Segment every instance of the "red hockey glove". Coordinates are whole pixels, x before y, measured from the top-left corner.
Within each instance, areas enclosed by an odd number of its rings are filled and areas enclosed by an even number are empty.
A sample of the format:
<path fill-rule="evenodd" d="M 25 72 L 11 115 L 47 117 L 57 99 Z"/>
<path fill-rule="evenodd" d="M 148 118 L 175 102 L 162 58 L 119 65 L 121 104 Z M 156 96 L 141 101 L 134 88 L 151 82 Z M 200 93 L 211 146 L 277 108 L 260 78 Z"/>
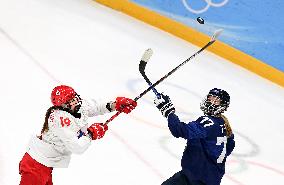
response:
<path fill-rule="evenodd" d="M 88 130 L 88 133 L 91 139 L 94 140 L 102 138 L 105 134 L 105 133 L 108 129 L 108 126 L 106 124 L 100 123 L 96 123 L 92 124 L 87 130 Z"/>
<path fill-rule="evenodd" d="M 117 97 L 116 99 L 116 103 L 115 108 L 117 111 L 126 113 L 127 114 L 131 112 L 137 105 L 137 102 L 131 99 L 124 97 Z"/>

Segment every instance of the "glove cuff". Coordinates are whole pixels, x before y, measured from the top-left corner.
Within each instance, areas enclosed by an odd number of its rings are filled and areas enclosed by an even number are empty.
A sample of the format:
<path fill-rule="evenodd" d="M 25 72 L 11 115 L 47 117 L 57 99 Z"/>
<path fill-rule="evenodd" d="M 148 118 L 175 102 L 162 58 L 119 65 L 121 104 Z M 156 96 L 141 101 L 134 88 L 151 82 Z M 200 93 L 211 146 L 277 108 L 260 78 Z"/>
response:
<path fill-rule="evenodd" d="M 114 103 L 116 102 L 111 101 L 106 104 L 106 108 L 111 112 L 115 110 Z"/>
<path fill-rule="evenodd" d="M 88 133 L 87 131 L 87 135 L 92 141 L 93 139 L 93 133 L 88 129 L 87 128 Z"/>

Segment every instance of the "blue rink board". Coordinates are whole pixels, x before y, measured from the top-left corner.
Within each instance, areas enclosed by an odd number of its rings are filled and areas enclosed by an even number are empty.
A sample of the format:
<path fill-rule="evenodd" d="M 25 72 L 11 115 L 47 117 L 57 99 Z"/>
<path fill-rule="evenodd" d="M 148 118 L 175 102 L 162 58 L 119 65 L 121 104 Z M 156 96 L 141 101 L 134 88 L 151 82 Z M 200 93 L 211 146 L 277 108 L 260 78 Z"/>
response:
<path fill-rule="evenodd" d="M 284 72 L 284 46 L 283 42 L 284 38 L 284 0 L 201 0 L 129 0 L 172 19 L 187 25 L 195 29 L 208 35 L 211 35 L 217 28 L 223 28 L 224 30 L 220 40 L 227 44 L 244 52 L 283 72 Z M 197 17 L 201 17 L 205 20 L 205 24 L 199 24 L 196 20 Z"/>

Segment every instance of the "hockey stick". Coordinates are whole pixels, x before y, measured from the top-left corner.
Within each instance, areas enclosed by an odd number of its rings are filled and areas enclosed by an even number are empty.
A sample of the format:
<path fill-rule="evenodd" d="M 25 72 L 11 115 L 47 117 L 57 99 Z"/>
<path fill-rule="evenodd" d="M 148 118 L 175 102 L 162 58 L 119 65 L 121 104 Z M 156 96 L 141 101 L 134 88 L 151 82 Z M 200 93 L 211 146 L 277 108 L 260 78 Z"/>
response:
<path fill-rule="evenodd" d="M 137 101 L 148 92 L 151 90 L 155 91 L 154 88 L 155 87 L 159 84 L 169 76 L 177 70 L 182 66 L 195 57 L 204 50 L 210 46 L 215 42 L 217 38 L 221 33 L 224 30 L 220 29 L 218 30 L 216 30 L 212 36 L 209 42 L 199 50 L 180 64 L 165 75 L 160 79 L 150 86 L 136 97 L 135 96 L 134 101 Z M 120 113 L 119 111 L 115 114 L 104 123 L 105 124 L 107 124 L 117 117 L 121 112 Z M 143 59 L 142 57 L 141 61 Z M 148 77 L 147 79 L 149 80 Z M 149 82 L 151 83 L 150 80 Z M 150 85 L 148 82 L 147 83 Z M 147 53 L 147 50 L 146 51 Z"/>
<path fill-rule="evenodd" d="M 145 80 L 148 84 L 150 86 L 152 86 L 152 84 L 148 77 L 146 76 L 145 72 L 145 68 L 149 60 L 153 53 L 152 49 L 150 48 L 146 50 L 143 55 L 139 64 L 139 71 Z M 160 94 L 158 92 L 155 88 L 156 87 L 152 87 L 152 91 L 155 93 L 156 97 L 160 98 Z"/>

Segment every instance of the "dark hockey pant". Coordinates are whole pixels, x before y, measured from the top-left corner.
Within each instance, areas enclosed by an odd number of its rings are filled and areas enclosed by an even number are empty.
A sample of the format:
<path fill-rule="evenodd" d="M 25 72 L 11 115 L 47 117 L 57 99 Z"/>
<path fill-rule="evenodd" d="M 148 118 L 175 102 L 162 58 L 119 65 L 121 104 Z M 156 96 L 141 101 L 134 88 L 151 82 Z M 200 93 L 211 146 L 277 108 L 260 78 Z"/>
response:
<path fill-rule="evenodd" d="M 180 172 L 175 173 L 175 174 L 164 182 L 163 181 L 162 185 L 207 185 L 205 184 L 200 181 L 196 181 L 190 180 L 186 177 L 187 176 L 183 174 L 181 170 Z"/>

